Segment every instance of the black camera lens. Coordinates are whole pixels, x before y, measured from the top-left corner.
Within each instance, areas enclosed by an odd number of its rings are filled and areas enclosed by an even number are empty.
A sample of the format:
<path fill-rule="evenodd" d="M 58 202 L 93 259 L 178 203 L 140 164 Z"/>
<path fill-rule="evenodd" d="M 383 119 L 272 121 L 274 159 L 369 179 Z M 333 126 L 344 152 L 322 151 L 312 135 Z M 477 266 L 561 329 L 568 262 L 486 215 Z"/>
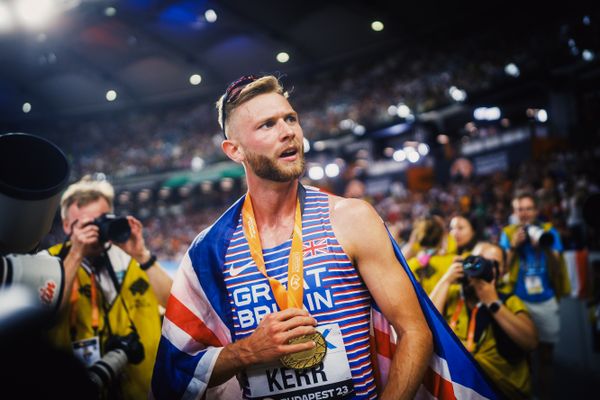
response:
<path fill-rule="evenodd" d="M 111 241 L 117 243 L 122 243 L 127 241 L 131 234 L 131 229 L 128 221 L 126 217 L 118 217 L 113 214 L 104 214 L 94 220 L 93 222 L 99 229 L 99 241 L 104 242 Z"/>
<path fill-rule="evenodd" d="M 465 277 L 465 279 L 469 277 L 480 279 L 490 282 L 494 279 L 495 275 L 495 265 L 496 261 L 492 260 L 489 260 L 479 256 L 474 256 L 473 255 L 466 257 L 463 261 L 463 266 Z"/>

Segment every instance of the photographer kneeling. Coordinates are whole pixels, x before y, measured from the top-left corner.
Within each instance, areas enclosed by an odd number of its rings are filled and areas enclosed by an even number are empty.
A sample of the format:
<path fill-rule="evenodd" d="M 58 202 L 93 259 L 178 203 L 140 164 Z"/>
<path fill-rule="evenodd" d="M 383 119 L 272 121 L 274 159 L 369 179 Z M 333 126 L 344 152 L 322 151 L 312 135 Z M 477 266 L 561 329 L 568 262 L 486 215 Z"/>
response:
<path fill-rule="evenodd" d="M 504 252 L 499 246 L 489 243 L 480 243 L 475 248 L 472 256 L 462 259 L 458 257 L 435 287 L 430 296 L 437 309 L 444 315 L 451 328 L 489 377 L 509 399 L 526 399 L 531 397 L 531 381 L 527 356 L 537 345 L 537 331 L 522 301 L 515 294 L 504 295 L 498 292 L 496 286 L 497 278 L 504 273 L 505 262 Z"/>
<path fill-rule="evenodd" d="M 147 397 L 156 353 L 161 333 L 161 323 L 159 305 L 166 306 L 172 282 L 171 278 L 160 266 L 147 248 L 143 239 L 141 222 L 132 216 L 118 218 L 111 214 L 115 189 L 107 182 L 93 181 L 85 178 L 68 187 L 61 199 L 61 214 L 64 232 L 68 235 L 64 242 L 48 249 L 50 254 L 59 256 L 65 265 L 78 265 L 72 287 L 66 287 L 61 313 L 57 323 L 50 333 L 50 337 L 57 345 L 72 349 L 76 356 L 89 367 L 95 381 L 102 386 L 108 398 L 138 399 Z"/>

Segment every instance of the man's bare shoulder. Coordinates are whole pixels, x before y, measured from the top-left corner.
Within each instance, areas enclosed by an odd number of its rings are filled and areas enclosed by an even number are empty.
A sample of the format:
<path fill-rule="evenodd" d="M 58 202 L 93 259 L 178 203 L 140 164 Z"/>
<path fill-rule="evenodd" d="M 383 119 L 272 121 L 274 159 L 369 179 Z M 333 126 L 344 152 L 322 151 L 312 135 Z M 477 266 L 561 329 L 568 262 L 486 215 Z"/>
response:
<path fill-rule="evenodd" d="M 374 208 L 365 200 L 354 198 L 349 198 L 333 195 L 329 195 L 329 201 L 332 217 L 341 222 L 348 222 L 360 220 L 369 220 L 375 217 L 379 218 Z"/>

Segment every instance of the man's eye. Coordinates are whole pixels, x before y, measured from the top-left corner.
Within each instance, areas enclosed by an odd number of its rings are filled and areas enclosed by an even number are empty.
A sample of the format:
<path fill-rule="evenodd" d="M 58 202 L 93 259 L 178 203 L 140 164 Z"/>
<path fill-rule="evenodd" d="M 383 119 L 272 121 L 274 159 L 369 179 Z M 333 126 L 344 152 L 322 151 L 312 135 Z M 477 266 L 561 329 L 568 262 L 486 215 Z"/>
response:
<path fill-rule="evenodd" d="M 297 117 L 292 115 L 290 116 L 289 116 L 285 119 L 289 122 L 295 122 L 297 121 Z"/>

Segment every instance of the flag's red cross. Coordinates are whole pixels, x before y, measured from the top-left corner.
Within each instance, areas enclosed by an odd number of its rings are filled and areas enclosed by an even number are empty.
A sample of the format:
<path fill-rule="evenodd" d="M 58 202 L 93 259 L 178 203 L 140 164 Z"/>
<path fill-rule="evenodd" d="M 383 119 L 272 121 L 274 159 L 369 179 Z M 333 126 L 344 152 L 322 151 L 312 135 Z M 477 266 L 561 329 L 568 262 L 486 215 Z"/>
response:
<path fill-rule="evenodd" d="M 326 239 L 319 239 L 315 240 L 311 240 L 303 244 L 304 257 L 310 257 L 315 256 L 318 254 L 324 254 L 328 253 L 326 252 L 327 244 Z"/>

